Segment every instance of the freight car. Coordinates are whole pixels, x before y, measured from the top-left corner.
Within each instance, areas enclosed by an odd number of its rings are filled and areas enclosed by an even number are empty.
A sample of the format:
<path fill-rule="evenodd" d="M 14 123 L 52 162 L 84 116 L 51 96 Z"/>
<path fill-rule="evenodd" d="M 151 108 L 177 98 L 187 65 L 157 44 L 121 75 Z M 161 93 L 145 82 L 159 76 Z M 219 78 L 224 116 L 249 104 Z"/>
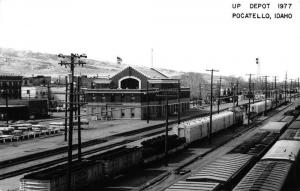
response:
<path fill-rule="evenodd" d="M 206 117 L 197 118 L 189 121 L 184 122 L 177 126 L 173 127 L 173 133 L 177 135 L 179 136 L 177 137 L 185 137 L 188 144 L 206 137 L 208 134 L 210 123 L 210 118 L 206 116 Z M 236 124 L 236 123 L 241 121 L 242 117 L 242 114 L 238 112 L 226 111 L 225 111 L 218 114 L 213 115 L 212 120 L 212 128 L 210 132 L 215 133 Z"/>
<path fill-rule="evenodd" d="M 141 148 L 137 147 L 121 147 L 104 153 L 100 155 L 96 155 L 85 159 L 81 162 L 73 162 L 71 175 L 71 180 L 72 190 L 77 191 L 81 190 L 85 190 L 87 186 L 92 186 L 98 184 L 101 180 L 113 177 L 114 176 L 129 169 L 138 166 L 142 161 L 142 157 Z M 31 190 L 40 191 L 63 191 L 67 190 L 67 165 L 60 165 L 48 169 L 42 170 L 32 173 L 25 175 L 20 181 L 20 191 L 33 191 Z"/>
<path fill-rule="evenodd" d="M 63 191 L 67 190 L 67 165 L 60 165 L 53 168 L 41 171 L 38 171 L 24 176 L 20 181 L 20 191 Z M 83 161 L 74 163 L 73 163 L 72 167 L 71 180 L 72 190 L 80 190 L 89 185 L 97 184 L 99 180 L 103 179 L 104 175 L 103 174 L 103 165 L 101 162 L 89 161 Z"/>
<path fill-rule="evenodd" d="M 197 191 L 195 190 L 204 191 L 208 190 L 211 191 L 215 191 L 219 188 L 220 184 L 221 183 L 213 182 L 214 183 L 208 182 L 196 182 L 184 181 L 180 181 L 178 182 L 166 189 L 166 191 Z"/>
<path fill-rule="evenodd" d="M 293 185 L 286 183 L 294 177 L 297 177 L 296 172 L 298 168 L 296 163 L 299 163 L 300 142 L 293 140 L 278 140 L 274 145 L 264 156 L 250 171 L 239 183 L 233 190 L 235 191 L 258 190 L 268 190 L 272 191 L 289 190 L 294 190 Z"/>
<path fill-rule="evenodd" d="M 286 127 L 286 122 L 269 122 L 259 129 L 258 132 L 234 148 L 229 152 L 221 157 L 216 159 L 200 170 L 191 176 L 187 178 L 185 182 L 177 183 L 168 188 L 167 190 L 180 190 L 176 188 L 181 188 L 181 186 L 191 186 L 186 182 L 192 182 L 199 186 L 205 184 L 214 183 L 218 183 L 217 188 L 211 186 L 205 190 L 212 190 L 216 189 L 221 190 L 231 190 L 233 186 L 237 184 L 241 177 L 261 158 L 276 141 L 280 135 Z M 195 185 L 191 185 L 192 188 Z"/>
<path fill-rule="evenodd" d="M 252 104 L 250 104 L 250 111 L 253 112 L 258 115 L 262 113 L 266 110 L 267 111 L 272 108 L 272 101 L 270 100 L 266 100 L 268 101 L 263 101 Z"/>

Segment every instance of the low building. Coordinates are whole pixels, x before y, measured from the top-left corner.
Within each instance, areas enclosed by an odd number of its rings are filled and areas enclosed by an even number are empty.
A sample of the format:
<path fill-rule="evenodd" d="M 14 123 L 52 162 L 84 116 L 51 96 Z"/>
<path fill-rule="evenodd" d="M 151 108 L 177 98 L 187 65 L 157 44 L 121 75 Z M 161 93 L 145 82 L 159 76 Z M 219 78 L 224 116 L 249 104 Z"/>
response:
<path fill-rule="evenodd" d="M 180 99 L 180 113 L 184 112 L 189 109 L 190 93 L 190 89 L 182 87 L 179 88 L 180 84 L 178 79 L 173 79 L 168 77 L 157 70 L 152 68 L 128 67 L 108 79 L 98 79 L 93 81 L 93 85 L 91 88 L 87 88 L 85 92 L 86 93 L 87 111 L 88 115 L 101 119 L 105 118 L 122 119 L 147 119 L 148 111 L 149 108 L 149 119 L 160 119 L 165 117 L 166 103 L 166 95 L 168 95 L 169 114 L 176 114 L 177 110 L 178 102 Z"/>
<path fill-rule="evenodd" d="M 24 77 L 23 79 L 22 86 L 46 86 L 51 83 L 51 76 L 47 76 L 37 75 L 39 76 L 28 77 Z"/>
<path fill-rule="evenodd" d="M 6 118 L 6 109 L 8 116 L 8 120 L 24 120 L 31 119 L 44 118 L 48 116 L 48 103 L 46 99 L 39 99 L 25 100 L 17 99 L 19 100 L 14 99 L 16 100 L 9 100 L 8 103 L 8 107 L 6 107 L 6 105 L 5 100 L 0 100 L 0 120 L 5 120 Z"/>
<path fill-rule="evenodd" d="M 23 86 L 21 89 L 21 95 L 22 99 L 48 99 L 48 94 L 49 88 L 44 86 Z"/>
<path fill-rule="evenodd" d="M 6 99 L 6 93 L 8 99 L 21 99 L 21 90 L 22 80 L 22 76 L 8 75 L 1 75 L 0 73 L 0 99 Z"/>

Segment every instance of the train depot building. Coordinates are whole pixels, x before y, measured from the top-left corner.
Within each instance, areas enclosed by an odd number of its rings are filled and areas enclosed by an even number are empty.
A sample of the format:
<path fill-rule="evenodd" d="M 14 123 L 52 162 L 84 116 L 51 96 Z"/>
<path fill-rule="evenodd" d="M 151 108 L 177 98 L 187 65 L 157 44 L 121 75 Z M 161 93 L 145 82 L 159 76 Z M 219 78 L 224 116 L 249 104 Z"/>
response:
<path fill-rule="evenodd" d="M 92 87 L 87 89 L 86 90 L 87 114 L 94 119 L 147 119 L 149 110 L 149 119 L 163 119 L 165 116 L 167 98 L 168 96 L 169 114 L 177 114 L 178 103 L 180 102 L 180 112 L 183 113 L 189 109 L 190 93 L 190 89 L 185 87 L 180 87 L 180 79 L 170 78 L 153 68 L 149 68 L 133 67 L 129 66 L 110 78 L 104 79 L 96 79 L 93 83 Z"/>

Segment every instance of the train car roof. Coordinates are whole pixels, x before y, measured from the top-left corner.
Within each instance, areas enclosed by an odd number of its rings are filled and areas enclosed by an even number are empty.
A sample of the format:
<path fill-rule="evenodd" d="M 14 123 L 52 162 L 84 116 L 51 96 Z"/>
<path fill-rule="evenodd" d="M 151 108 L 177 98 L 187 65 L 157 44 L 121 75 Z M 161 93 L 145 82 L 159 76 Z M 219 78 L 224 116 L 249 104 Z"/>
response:
<path fill-rule="evenodd" d="M 229 153 L 236 153 L 249 154 L 255 156 L 260 157 L 266 152 L 269 147 L 279 136 L 279 134 L 277 133 L 266 131 L 260 131 L 255 134 L 248 139 L 247 139 L 230 151 Z"/>
<path fill-rule="evenodd" d="M 288 116 L 284 116 L 280 121 L 290 123 L 294 118 L 294 116 L 286 115 Z"/>
<path fill-rule="evenodd" d="M 290 129 L 300 129 L 300 121 L 295 121 L 287 128 Z"/>
<path fill-rule="evenodd" d="M 259 161 L 247 174 L 238 184 L 233 190 L 234 191 L 242 191 L 257 190 L 280 191 L 282 188 L 284 184 L 292 165 L 290 162 L 284 161 Z"/>
<path fill-rule="evenodd" d="M 285 128 L 287 124 L 286 122 L 276 122 L 270 121 L 272 122 L 269 122 L 261 127 L 260 130 L 275 132 L 279 132 L 278 133 L 282 132 Z"/>
<path fill-rule="evenodd" d="M 296 140 L 300 141 L 300 129 L 288 129 L 284 132 L 285 133 L 281 135 L 279 139 L 282 140 Z"/>
<path fill-rule="evenodd" d="M 262 160 L 282 160 L 295 161 L 295 160 L 299 153 L 300 147 L 300 141 L 286 140 L 278 140 L 273 146 L 263 157 Z"/>
<path fill-rule="evenodd" d="M 202 191 L 213 191 L 217 190 L 220 185 L 220 183 L 210 182 L 197 182 L 183 181 L 179 181 L 166 189 L 166 191 L 193 191 L 197 190 Z"/>
<path fill-rule="evenodd" d="M 189 181 L 202 181 L 211 180 L 217 182 L 224 183 L 235 176 L 236 176 L 240 169 L 249 163 L 253 156 L 246 154 L 241 154 L 237 153 L 239 154 L 227 154 L 210 163 L 198 172 L 192 176 L 186 179 Z"/>

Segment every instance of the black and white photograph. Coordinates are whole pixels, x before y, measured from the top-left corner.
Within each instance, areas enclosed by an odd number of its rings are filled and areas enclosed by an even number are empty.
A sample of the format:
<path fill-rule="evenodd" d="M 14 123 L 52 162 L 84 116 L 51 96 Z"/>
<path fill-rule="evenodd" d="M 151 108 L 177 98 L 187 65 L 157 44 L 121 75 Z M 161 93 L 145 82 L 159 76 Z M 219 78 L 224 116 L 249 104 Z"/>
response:
<path fill-rule="evenodd" d="M 300 191 L 300 0 L 60 0 L 0 0 L 0 191 L 240 191 Z"/>

